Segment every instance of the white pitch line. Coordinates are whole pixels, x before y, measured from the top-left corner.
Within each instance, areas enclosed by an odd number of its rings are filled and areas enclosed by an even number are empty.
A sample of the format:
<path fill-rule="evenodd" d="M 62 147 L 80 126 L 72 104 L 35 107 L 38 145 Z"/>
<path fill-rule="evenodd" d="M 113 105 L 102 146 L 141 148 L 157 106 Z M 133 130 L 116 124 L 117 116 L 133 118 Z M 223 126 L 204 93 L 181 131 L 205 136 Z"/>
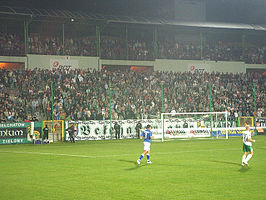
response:
<path fill-rule="evenodd" d="M 13 151 L 0 151 L 0 153 L 9 153 L 24 154 L 30 154 L 45 155 L 60 156 L 76 157 L 92 158 L 96 158 L 100 156 L 95 156 L 81 155 L 65 154 L 48 153 L 36 152 L 29 152 Z"/>
<path fill-rule="evenodd" d="M 134 155 L 138 155 L 136 154 L 131 154 L 109 155 L 96 156 L 84 155 L 66 154 L 57 153 L 53 153 L 47 152 L 48 153 L 42 152 L 32 152 L 14 151 L 0 151 L 0 153 L 8 153 L 25 154 L 31 154 L 42 155 L 59 156 L 73 157 L 86 158 L 101 158 L 116 157 L 129 156 Z M 210 149 L 203 149 L 201 150 L 189 150 L 185 151 L 169 152 L 157 152 L 151 153 L 154 155 L 164 155 L 171 154 L 188 153 L 199 152 L 210 151 Z M 234 148 L 228 149 L 228 148 L 226 149 L 214 149 L 212 150 L 219 151 L 237 150 L 241 151 L 241 149 L 239 148 Z"/>
<path fill-rule="evenodd" d="M 130 156 L 134 155 L 138 155 L 137 153 L 135 154 L 124 154 L 104 155 L 100 156 L 84 155 L 66 154 L 57 153 L 53 153 L 47 152 L 48 153 L 42 152 L 31 152 L 13 151 L 0 151 L 0 153 L 7 153 L 26 154 L 32 154 L 41 155 L 60 156 L 72 157 L 87 158 L 100 158 L 117 157 Z M 190 150 L 171 152 L 154 152 L 151 154 L 156 155 L 166 155 L 171 154 L 188 153 L 200 152 L 209 151 L 229 151 L 231 150 L 236 151 L 234 150 L 242 151 L 242 149 L 240 148 L 223 148 L 221 149 L 211 149 L 213 150 L 207 149 Z M 266 147 L 261 147 L 257 149 L 265 149 Z"/>

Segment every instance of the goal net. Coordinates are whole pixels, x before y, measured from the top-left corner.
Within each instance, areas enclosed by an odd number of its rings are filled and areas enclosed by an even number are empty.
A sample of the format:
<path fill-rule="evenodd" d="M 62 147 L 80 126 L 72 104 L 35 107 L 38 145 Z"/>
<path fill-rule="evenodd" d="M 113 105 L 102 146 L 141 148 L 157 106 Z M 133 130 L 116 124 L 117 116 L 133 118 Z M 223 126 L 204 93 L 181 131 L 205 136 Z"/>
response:
<path fill-rule="evenodd" d="M 228 139 L 228 130 L 227 112 L 193 112 L 189 113 L 161 113 L 161 137 L 162 141 L 173 138 L 192 138 L 209 137 L 224 138 Z"/>

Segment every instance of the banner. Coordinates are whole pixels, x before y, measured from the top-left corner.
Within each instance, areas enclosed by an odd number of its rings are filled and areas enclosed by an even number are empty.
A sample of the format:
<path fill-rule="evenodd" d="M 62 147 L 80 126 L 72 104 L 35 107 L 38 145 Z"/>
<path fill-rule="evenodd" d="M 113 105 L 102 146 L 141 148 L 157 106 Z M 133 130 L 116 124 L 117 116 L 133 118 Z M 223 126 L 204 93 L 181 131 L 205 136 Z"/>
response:
<path fill-rule="evenodd" d="M 34 131 L 35 139 L 41 139 L 42 137 L 42 122 L 34 122 Z"/>
<path fill-rule="evenodd" d="M 188 71 L 192 73 L 197 72 L 203 73 L 205 72 L 209 72 L 210 74 L 210 65 L 208 64 L 204 64 L 197 63 L 193 64 L 188 64 Z"/>
<path fill-rule="evenodd" d="M 245 127 L 240 127 L 236 128 L 231 128 L 228 130 L 228 134 L 229 138 L 231 136 L 242 136 L 243 132 L 246 130 Z M 224 128 L 223 130 L 219 129 L 213 129 L 213 136 L 224 137 L 226 136 L 226 131 Z M 250 127 L 250 131 L 253 136 L 254 134 L 254 127 Z"/>
<path fill-rule="evenodd" d="M 257 122 L 257 126 L 265 129 L 266 127 L 266 118 L 257 118 L 256 121 Z"/>
<path fill-rule="evenodd" d="M 256 121 L 256 123 L 258 134 L 265 134 L 266 132 L 266 118 L 257 118 Z"/>
<path fill-rule="evenodd" d="M 173 129 L 167 130 L 165 135 L 163 136 L 166 138 L 184 138 L 201 137 L 210 137 L 210 129 L 208 128 L 197 129 L 185 128 L 179 128 L 177 129 Z M 169 133 L 171 134 L 166 134 Z"/>
<path fill-rule="evenodd" d="M 110 120 L 91 120 L 89 121 L 72 121 L 66 122 L 66 141 L 69 141 L 68 127 L 69 128 L 74 125 L 77 126 L 77 133 L 75 136 L 76 140 L 107 140 L 111 139 L 110 130 Z M 210 136 L 210 131 L 206 129 L 210 125 L 209 121 L 204 123 L 205 127 L 200 130 L 199 131 L 198 122 L 193 121 L 189 120 L 173 119 L 164 119 L 164 130 L 169 130 L 173 131 L 172 136 L 166 135 L 172 138 L 181 138 L 193 136 L 194 137 L 206 137 Z M 137 138 L 136 124 L 140 121 L 144 130 L 149 123 L 152 127 L 152 132 L 155 138 L 162 138 L 162 126 L 161 119 L 147 119 L 143 120 L 112 120 L 112 139 L 115 136 L 114 125 L 116 121 L 120 126 L 120 133 L 121 137 L 120 138 L 124 139 Z M 237 123 L 228 122 L 228 127 L 233 127 Z M 225 122 L 221 122 L 221 127 L 225 127 Z M 186 125 L 189 128 L 185 128 Z"/>
<path fill-rule="evenodd" d="M 23 123 L 10 123 L 0 124 L 0 144 L 11 144 L 24 143 L 28 143 L 27 137 L 28 133 L 29 130 L 30 132 L 30 123 L 26 123 L 22 122 Z"/>
<path fill-rule="evenodd" d="M 71 121 L 66 124 L 66 130 L 75 124 L 77 124 L 77 135 L 75 136 L 76 140 L 106 140 L 111 139 L 110 128 L 110 121 L 105 120 L 99 121 L 93 120 L 89 120 L 91 121 L 83 121 L 75 122 Z M 115 133 L 113 128 L 115 123 L 116 122 L 121 126 L 120 133 L 120 138 L 124 139 L 129 138 L 135 138 L 137 137 L 137 133 L 135 128 L 138 121 L 139 120 L 116 120 L 116 121 L 112 121 L 112 137 L 114 137 Z M 67 130 L 66 135 L 66 140 L 69 141 L 69 135 Z M 142 125 L 149 123 L 144 120 L 142 120 Z"/>
<path fill-rule="evenodd" d="M 66 70 L 70 69 L 77 68 L 79 67 L 79 63 L 78 60 L 71 60 L 68 56 L 67 59 L 50 59 L 50 68 L 51 70 L 56 69 L 56 70 L 59 69 L 66 69 Z"/>

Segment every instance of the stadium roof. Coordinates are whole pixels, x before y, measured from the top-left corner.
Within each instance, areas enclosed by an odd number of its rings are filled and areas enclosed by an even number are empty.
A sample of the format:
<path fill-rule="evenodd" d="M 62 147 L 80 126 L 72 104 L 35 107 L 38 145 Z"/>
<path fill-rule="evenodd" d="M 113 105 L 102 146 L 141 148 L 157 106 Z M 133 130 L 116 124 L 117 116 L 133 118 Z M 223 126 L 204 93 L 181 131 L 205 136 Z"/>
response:
<path fill-rule="evenodd" d="M 92 20 L 96 21 L 98 20 L 105 21 L 108 23 L 117 23 L 140 24 L 163 25 L 183 26 L 192 27 L 213 28 L 234 29 L 255 30 L 266 31 L 266 25 L 251 24 L 235 23 L 208 22 L 183 22 L 166 19 L 151 19 L 153 18 L 134 16 L 135 17 L 127 16 L 104 15 L 100 14 L 90 13 L 79 11 L 73 11 L 57 9 L 46 9 L 24 8 L 18 7 L 0 6 L 0 14 L 18 16 L 29 16 L 33 18 L 43 17 L 62 18 L 68 18 L 80 20 Z"/>

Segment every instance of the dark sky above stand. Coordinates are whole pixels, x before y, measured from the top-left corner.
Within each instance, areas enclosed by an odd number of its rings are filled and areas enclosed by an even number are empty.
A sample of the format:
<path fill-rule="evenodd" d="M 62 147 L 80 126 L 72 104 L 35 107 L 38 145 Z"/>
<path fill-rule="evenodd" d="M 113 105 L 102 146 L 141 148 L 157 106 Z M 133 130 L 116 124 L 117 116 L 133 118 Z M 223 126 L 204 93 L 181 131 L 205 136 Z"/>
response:
<path fill-rule="evenodd" d="M 0 5 L 35 8 L 51 8 L 72 10 L 99 13 L 105 14 L 120 15 L 127 15 L 131 16 L 136 15 L 138 16 L 143 15 L 151 15 L 155 18 L 157 13 L 161 13 L 160 10 L 164 6 L 164 13 L 169 13 L 174 12 L 174 0 L 41 0 L 0 0 Z M 266 24 L 266 0 L 206 0 L 206 15 L 207 21 L 231 22 L 246 23 Z M 200 0 L 187 0 L 190 1 L 202 1 Z M 169 16 L 174 16 L 174 14 L 169 14 Z"/>

